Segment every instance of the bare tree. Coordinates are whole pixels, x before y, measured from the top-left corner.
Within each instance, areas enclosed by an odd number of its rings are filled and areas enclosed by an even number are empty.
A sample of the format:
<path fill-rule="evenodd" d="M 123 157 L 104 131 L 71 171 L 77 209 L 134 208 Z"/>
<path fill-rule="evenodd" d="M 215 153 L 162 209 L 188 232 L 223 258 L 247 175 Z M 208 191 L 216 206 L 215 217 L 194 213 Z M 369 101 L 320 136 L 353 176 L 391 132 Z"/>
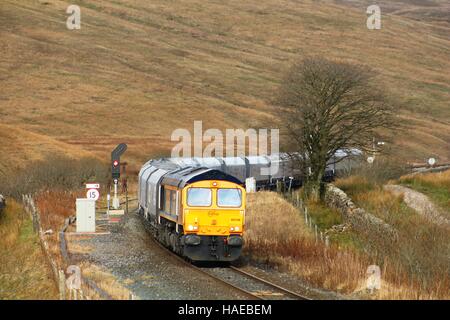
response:
<path fill-rule="evenodd" d="M 305 175 L 305 187 L 308 197 L 316 199 L 323 196 L 324 190 L 322 181 L 326 167 L 337 150 L 355 148 L 366 150 L 372 146 L 372 139 L 379 128 L 392 128 L 394 123 L 392 109 L 387 105 L 385 96 L 374 85 L 375 72 L 368 67 L 341 62 L 332 61 L 321 58 L 308 58 L 292 66 L 281 85 L 277 103 L 280 108 L 280 116 L 290 143 L 290 148 L 299 151 L 299 164 Z"/>

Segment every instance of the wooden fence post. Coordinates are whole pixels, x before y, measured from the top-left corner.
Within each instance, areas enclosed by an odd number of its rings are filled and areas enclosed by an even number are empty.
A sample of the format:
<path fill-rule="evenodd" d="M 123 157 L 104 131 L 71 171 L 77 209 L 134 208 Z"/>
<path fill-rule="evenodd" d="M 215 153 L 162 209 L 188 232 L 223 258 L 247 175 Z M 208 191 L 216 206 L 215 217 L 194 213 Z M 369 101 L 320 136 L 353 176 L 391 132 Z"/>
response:
<path fill-rule="evenodd" d="M 278 194 L 281 194 L 282 192 L 282 190 L 281 181 L 277 181 L 276 184 L 276 189 Z"/>
<path fill-rule="evenodd" d="M 65 275 L 63 270 L 59 270 L 59 286 L 60 300 L 65 300 L 66 298 L 65 281 Z"/>

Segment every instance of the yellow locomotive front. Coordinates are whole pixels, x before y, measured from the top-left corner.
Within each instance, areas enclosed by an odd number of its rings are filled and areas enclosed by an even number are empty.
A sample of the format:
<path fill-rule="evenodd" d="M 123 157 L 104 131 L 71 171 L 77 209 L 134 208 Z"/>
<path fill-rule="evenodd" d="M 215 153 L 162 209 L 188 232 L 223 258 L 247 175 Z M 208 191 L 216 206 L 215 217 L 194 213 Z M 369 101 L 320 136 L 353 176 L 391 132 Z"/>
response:
<path fill-rule="evenodd" d="M 203 180 L 186 185 L 182 191 L 182 197 L 183 227 L 184 235 L 183 239 L 184 255 L 193 260 L 200 261 L 232 261 L 237 259 L 240 255 L 243 244 L 243 234 L 245 226 L 245 189 L 233 182 L 220 180 Z"/>

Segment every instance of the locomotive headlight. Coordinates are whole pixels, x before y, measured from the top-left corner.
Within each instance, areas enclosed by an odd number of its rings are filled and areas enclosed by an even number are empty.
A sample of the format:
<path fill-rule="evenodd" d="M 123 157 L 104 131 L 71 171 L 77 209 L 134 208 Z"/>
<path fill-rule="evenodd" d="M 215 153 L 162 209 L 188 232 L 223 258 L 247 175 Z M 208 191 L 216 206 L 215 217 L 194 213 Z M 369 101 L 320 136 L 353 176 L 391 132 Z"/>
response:
<path fill-rule="evenodd" d="M 239 231 L 240 228 L 237 226 L 235 227 L 235 231 Z"/>
<path fill-rule="evenodd" d="M 189 225 L 188 228 L 189 232 L 190 231 L 194 230 L 194 226 L 193 225 Z"/>
<path fill-rule="evenodd" d="M 234 231 L 234 227 L 230 227 L 230 230 L 233 231 Z"/>

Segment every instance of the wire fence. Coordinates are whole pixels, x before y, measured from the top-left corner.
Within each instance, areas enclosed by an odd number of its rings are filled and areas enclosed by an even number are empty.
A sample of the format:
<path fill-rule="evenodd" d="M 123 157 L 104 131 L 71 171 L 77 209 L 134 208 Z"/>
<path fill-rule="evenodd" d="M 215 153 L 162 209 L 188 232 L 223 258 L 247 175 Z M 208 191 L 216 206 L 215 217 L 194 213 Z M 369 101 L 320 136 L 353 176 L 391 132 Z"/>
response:
<path fill-rule="evenodd" d="M 294 192 L 291 190 L 287 192 L 281 192 L 280 194 L 297 209 L 302 216 L 304 220 L 305 224 L 314 234 L 316 243 L 323 242 L 328 248 L 330 245 L 330 237 L 323 231 L 320 228 L 316 223 L 315 219 L 311 216 L 309 210 L 307 206 L 301 197 L 299 192 Z"/>

